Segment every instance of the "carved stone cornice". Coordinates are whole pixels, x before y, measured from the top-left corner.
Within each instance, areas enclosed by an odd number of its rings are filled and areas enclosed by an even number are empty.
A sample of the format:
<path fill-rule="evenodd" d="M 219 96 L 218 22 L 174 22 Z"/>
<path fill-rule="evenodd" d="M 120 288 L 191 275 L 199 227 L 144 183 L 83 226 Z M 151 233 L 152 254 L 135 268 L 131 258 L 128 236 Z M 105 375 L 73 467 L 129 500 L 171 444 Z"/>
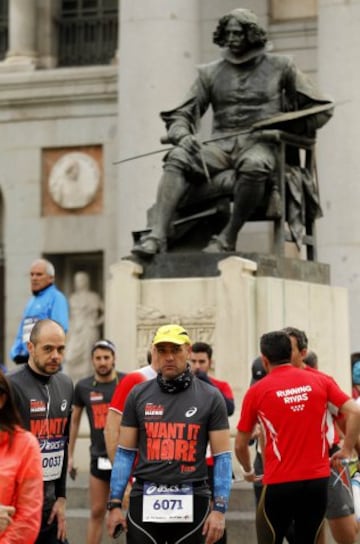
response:
<path fill-rule="evenodd" d="M 117 75 L 118 69 L 116 65 L 69 68 L 61 68 L 28 72 L 8 72 L 2 71 L 0 62 L 0 108 L 1 120 L 4 120 L 5 113 L 8 109 L 11 119 L 18 118 L 23 121 L 23 110 L 27 109 L 27 120 L 31 115 L 31 108 L 38 112 L 41 107 L 40 117 L 54 117 L 54 110 L 56 117 L 62 116 L 61 111 L 67 117 L 76 116 L 76 112 L 68 108 L 80 105 L 89 108 L 89 104 L 102 104 L 116 114 L 117 108 Z M 90 116 L 103 115 L 103 111 L 98 112 L 94 108 Z M 46 110 L 46 106 L 52 107 Z"/>

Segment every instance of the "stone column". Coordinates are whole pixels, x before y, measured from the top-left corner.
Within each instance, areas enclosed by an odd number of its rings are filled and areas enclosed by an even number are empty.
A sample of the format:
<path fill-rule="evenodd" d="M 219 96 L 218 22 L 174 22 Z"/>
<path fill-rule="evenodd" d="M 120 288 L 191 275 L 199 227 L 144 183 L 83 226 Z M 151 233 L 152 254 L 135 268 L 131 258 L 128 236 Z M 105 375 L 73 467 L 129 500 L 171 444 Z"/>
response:
<path fill-rule="evenodd" d="M 334 117 L 319 133 L 319 142 L 317 154 L 317 161 L 319 173 L 320 193 L 324 214 L 323 218 L 317 222 L 319 261 L 330 263 L 332 284 L 346 286 L 349 290 L 351 351 L 357 351 L 360 346 L 358 326 L 360 315 L 360 288 L 359 273 L 360 251 L 360 218 L 358 202 L 360 201 L 360 165 L 358 149 L 360 118 L 360 76 L 358 54 L 360 47 L 359 21 L 360 17 L 360 0 L 345 1 L 321 0 L 319 4 L 319 42 L 318 77 L 321 88 L 330 94 L 336 101 Z M 343 353 L 343 367 L 350 370 L 349 353 Z"/>
<path fill-rule="evenodd" d="M 120 37 L 118 61 L 119 69 L 119 107 L 118 128 L 119 138 L 118 153 L 120 159 L 161 148 L 160 137 L 165 134 L 165 127 L 159 117 L 159 111 L 173 108 L 181 102 L 195 76 L 195 67 L 199 60 L 199 13 L 198 0 L 137 0 L 121 0 L 119 9 Z M 146 211 L 153 203 L 156 197 L 156 188 L 161 174 L 162 154 L 152 156 L 114 166 L 118 169 L 118 256 L 121 257 L 129 253 L 132 244 L 131 231 L 143 229 L 146 225 Z"/>
<path fill-rule="evenodd" d="M 57 67 L 57 54 L 58 46 L 57 39 L 56 18 L 59 14 L 60 10 L 60 2 L 52 0 L 38 0 L 37 5 L 38 12 L 37 19 L 38 20 L 37 27 L 41 26 L 41 39 L 39 40 L 37 48 L 38 60 L 37 64 L 38 68 L 51 69 Z"/>
<path fill-rule="evenodd" d="M 37 61 L 36 42 L 36 4 L 35 0 L 9 0 L 9 49 L 7 53 L 5 61 L 1 65 L 0 71 L 32 70 L 36 68 Z"/>

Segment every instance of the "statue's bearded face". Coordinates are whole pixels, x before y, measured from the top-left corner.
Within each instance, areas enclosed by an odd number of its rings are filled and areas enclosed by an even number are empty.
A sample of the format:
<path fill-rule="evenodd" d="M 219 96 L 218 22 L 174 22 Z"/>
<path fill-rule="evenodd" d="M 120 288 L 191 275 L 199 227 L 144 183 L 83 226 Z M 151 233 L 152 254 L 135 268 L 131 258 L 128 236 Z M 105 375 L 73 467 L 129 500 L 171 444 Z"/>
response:
<path fill-rule="evenodd" d="M 226 25 L 224 31 L 225 44 L 234 55 L 239 56 L 243 54 L 248 50 L 249 46 L 243 27 L 235 18 L 231 18 Z"/>

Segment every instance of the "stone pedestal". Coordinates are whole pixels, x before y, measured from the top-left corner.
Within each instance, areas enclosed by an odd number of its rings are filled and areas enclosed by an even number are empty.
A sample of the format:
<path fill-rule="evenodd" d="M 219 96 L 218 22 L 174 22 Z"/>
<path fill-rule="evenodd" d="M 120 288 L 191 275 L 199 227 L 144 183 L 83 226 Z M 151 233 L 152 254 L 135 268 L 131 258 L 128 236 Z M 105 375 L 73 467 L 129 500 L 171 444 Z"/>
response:
<path fill-rule="evenodd" d="M 309 338 L 309 347 L 318 354 L 320 369 L 332 375 L 346 391 L 351 392 L 349 357 L 348 297 L 346 289 L 330 286 L 327 280 L 328 272 L 326 265 L 298 261 L 298 267 L 278 263 L 278 267 L 268 267 L 267 275 L 261 275 L 261 257 L 258 262 L 237 255 L 223 256 L 192 254 L 168 254 L 157 257 L 148 267 L 125 259 L 111 269 L 111 277 L 107 285 L 106 336 L 116 343 L 118 350 L 118 367 L 122 370 L 129 371 L 146 364 L 146 353 L 156 329 L 159 325 L 172 322 L 180 323 L 187 329 L 192 340 L 209 342 L 214 348 L 215 376 L 229 381 L 234 389 L 237 408 L 231 424 L 236 425 L 239 409 L 243 395 L 249 385 L 251 361 L 258 355 L 259 338 L 262 333 L 288 326 L 294 326 L 306 331 Z M 174 270 L 184 270 L 185 264 L 194 271 L 191 276 L 175 277 Z M 315 281 L 303 280 L 306 268 L 312 272 Z M 280 277 L 276 269 L 291 270 L 287 278 Z M 162 268 L 162 277 L 154 276 Z M 206 270 L 216 271 L 211 275 L 206 275 Z"/>

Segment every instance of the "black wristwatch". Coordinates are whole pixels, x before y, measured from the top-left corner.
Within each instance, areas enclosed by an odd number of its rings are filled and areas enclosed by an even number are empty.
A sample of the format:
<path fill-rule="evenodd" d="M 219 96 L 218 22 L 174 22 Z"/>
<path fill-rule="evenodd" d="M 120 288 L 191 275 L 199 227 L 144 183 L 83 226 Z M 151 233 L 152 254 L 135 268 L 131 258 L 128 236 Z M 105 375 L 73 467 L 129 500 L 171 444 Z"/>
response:
<path fill-rule="evenodd" d="M 122 503 L 123 502 L 119 501 L 114 502 L 116 501 L 109 500 L 107 503 L 107 510 L 110 511 L 114 509 L 115 508 L 122 508 Z"/>

